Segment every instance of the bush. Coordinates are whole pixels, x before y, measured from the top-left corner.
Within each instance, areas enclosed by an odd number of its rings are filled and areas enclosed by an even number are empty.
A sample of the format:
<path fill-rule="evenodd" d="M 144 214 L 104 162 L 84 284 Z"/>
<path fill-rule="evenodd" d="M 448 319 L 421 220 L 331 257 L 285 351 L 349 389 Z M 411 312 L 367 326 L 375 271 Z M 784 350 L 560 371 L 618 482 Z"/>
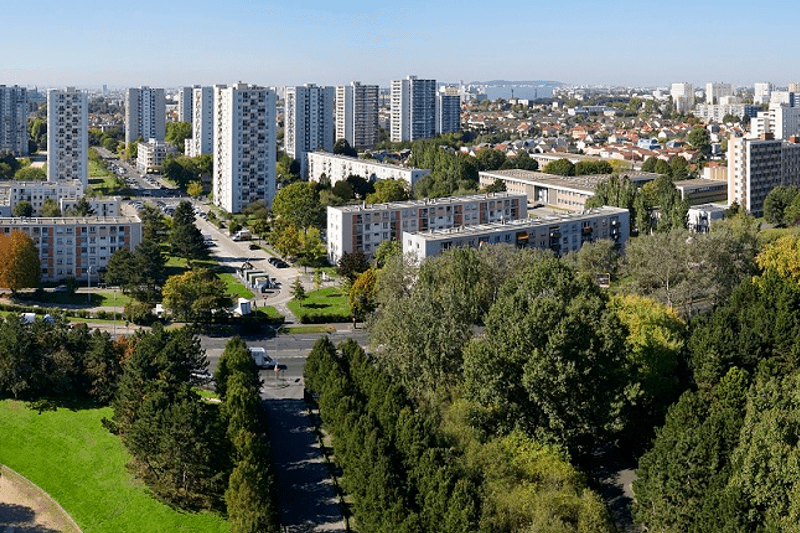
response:
<path fill-rule="evenodd" d="M 305 311 L 305 310 L 298 314 L 299 321 L 303 324 L 314 324 L 335 323 L 350 322 L 353 316 L 349 313 L 323 312 L 315 312 L 312 310 Z"/>
<path fill-rule="evenodd" d="M 151 325 L 156 319 L 155 315 L 152 313 L 152 309 L 150 305 L 146 303 L 130 300 L 125 306 L 125 318 L 126 320 L 138 325 Z"/>

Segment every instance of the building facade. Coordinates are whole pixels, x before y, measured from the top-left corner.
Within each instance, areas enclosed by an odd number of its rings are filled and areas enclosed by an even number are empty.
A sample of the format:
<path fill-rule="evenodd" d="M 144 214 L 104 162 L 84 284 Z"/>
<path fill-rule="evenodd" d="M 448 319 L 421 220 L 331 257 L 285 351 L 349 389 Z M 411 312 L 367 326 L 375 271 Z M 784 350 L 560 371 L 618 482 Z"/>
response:
<path fill-rule="evenodd" d="M 699 104 L 695 106 L 694 114 L 695 116 L 709 122 L 723 122 L 724 117 L 728 115 L 734 116 L 740 119 L 745 116 L 756 117 L 761 108 L 759 106 L 744 104 Z"/>
<path fill-rule="evenodd" d="M 192 93 L 193 102 L 192 107 L 192 137 L 185 140 L 185 152 L 188 157 L 196 157 L 200 155 L 213 153 L 214 129 L 214 89 L 211 87 L 194 87 Z"/>
<path fill-rule="evenodd" d="M 319 87 L 313 84 L 309 84 L 302 86 L 286 87 L 284 97 L 285 101 L 284 122 L 284 142 L 286 153 L 300 162 L 301 176 L 306 177 L 308 168 L 306 154 L 321 149 L 327 152 L 333 151 L 335 133 L 334 110 L 334 96 L 335 92 L 333 87 Z"/>
<path fill-rule="evenodd" d="M 22 201 L 30 203 L 33 209 L 33 216 L 40 216 L 42 207 L 46 200 L 52 200 L 57 203 L 63 198 L 77 201 L 83 194 L 84 188 L 79 180 L 63 181 L 28 181 L 30 182 L 12 180 L 11 182 L 5 183 L 0 186 L 0 216 L 11 217 L 15 207 Z"/>
<path fill-rule="evenodd" d="M 763 216 L 763 201 L 771 190 L 777 186 L 800 185 L 800 139 L 791 137 L 788 142 L 773 138 L 768 134 L 759 139 L 751 139 L 740 137 L 730 137 L 728 145 L 728 204 L 737 203 L 755 216 Z"/>
<path fill-rule="evenodd" d="M 414 141 L 420 139 L 434 137 L 436 133 L 436 81 L 419 79 L 415 76 L 410 76 L 402 80 L 392 80 L 391 85 L 390 137 L 392 142 Z"/>
<path fill-rule="evenodd" d="M 468 246 L 477 247 L 488 244 L 503 244 L 542 249 L 550 249 L 558 256 L 578 251 L 584 243 L 604 239 L 611 239 L 619 249 L 624 249 L 630 234 L 630 215 L 627 209 L 606 206 L 582 212 L 548 216 L 532 219 L 527 218 L 509 222 L 503 222 L 423 231 L 415 233 L 404 232 L 402 238 L 403 253 L 412 255 L 419 263 L 429 257 L 434 257 L 449 249 Z"/>
<path fill-rule="evenodd" d="M 25 157 L 29 154 L 28 141 L 30 136 L 28 128 L 28 104 L 27 89 L 23 87 L 0 85 L 0 151 L 10 152 L 17 157 Z"/>
<path fill-rule="evenodd" d="M 771 93 L 773 89 L 772 83 L 768 82 L 756 82 L 754 85 L 754 98 L 753 100 L 754 104 L 761 104 L 770 102 Z"/>
<path fill-rule="evenodd" d="M 88 95 L 70 86 L 66 90 L 49 90 L 47 97 L 47 124 L 48 128 L 47 177 L 49 182 L 79 180 L 85 190 L 88 185 Z"/>
<path fill-rule="evenodd" d="M 355 81 L 348 85 L 336 86 L 335 102 L 336 110 L 335 116 L 336 140 L 345 139 L 354 148 L 358 150 L 371 148 L 375 146 L 379 139 L 378 112 L 378 99 L 379 87 L 375 85 L 363 85 Z"/>
<path fill-rule="evenodd" d="M 310 181 L 320 182 L 323 175 L 327 177 L 331 185 L 335 185 L 339 181 L 345 180 L 351 175 L 359 176 L 369 181 L 392 179 L 405 181 L 410 189 L 420 178 L 430 173 L 430 170 L 380 163 L 374 160 L 363 159 L 321 152 L 313 152 L 308 154 L 308 175 Z"/>
<path fill-rule="evenodd" d="M 724 83 L 708 82 L 706 85 L 705 95 L 706 103 L 710 105 L 720 104 L 723 97 L 733 96 L 733 89 L 731 83 Z"/>
<path fill-rule="evenodd" d="M 125 91 L 125 140 L 126 144 L 134 142 L 140 137 L 144 139 L 155 139 L 163 142 L 165 135 L 166 104 L 164 88 L 151 88 L 144 86 L 139 88 L 130 88 Z"/>
<path fill-rule="evenodd" d="M 524 195 L 505 193 L 491 193 L 458 197 L 450 197 L 370 205 L 351 205 L 327 208 L 328 259 L 333 264 L 337 264 L 343 254 L 361 250 L 367 257 L 371 257 L 382 242 L 389 240 L 399 240 L 405 232 L 414 232 L 515 220 L 528 217 Z"/>
<path fill-rule="evenodd" d="M 177 99 L 178 97 L 178 121 L 185 122 L 192 122 L 193 112 L 193 87 L 182 87 L 178 89 Z"/>
<path fill-rule="evenodd" d="M 61 217 L 59 218 L 0 218 L 0 233 L 8 235 L 13 231 L 21 231 L 33 240 L 39 252 L 41 267 L 41 281 L 46 282 L 56 282 L 67 278 L 88 279 L 90 274 L 94 280 L 98 274 L 98 269 L 105 267 L 112 254 L 122 248 L 132 251 L 138 246 L 142 239 L 141 222 L 137 217 L 81 218 Z"/>
<path fill-rule="evenodd" d="M 436 100 L 436 134 L 449 133 L 454 133 L 461 130 L 461 98 L 456 88 L 448 87 L 441 87 L 437 93 Z"/>
<path fill-rule="evenodd" d="M 151 170 L 160 170 L 168 154 L 172 153 L 176 150 L 170 144 L 164 141 L 159 141 L 154 139 L 150 139 L 146 142 L 142 142 L 138 143 L 137 152 L 137 170 L 144 172 Z"/>
<path fill-rule="evenodd" d="M 239 83 L 230 87 L 220 86 L 214 87 L 214 125 L 213 198 L 215 205 L 232 213 L 238 213 L 252 202 L 263 200 L 270 206 L 275 194 L 276 186 L 275 132 L 276 128 L 276 94 L 271 89 Z"/>
<path fill-rule="evenodd" d="M 694 92 L 692 84 L 681 82 L 679 83 L 672 83 L 670 93 L 673 100 L 673 104 L 677 112 L 681 114 L 687 114 L 694 106 Z"/>

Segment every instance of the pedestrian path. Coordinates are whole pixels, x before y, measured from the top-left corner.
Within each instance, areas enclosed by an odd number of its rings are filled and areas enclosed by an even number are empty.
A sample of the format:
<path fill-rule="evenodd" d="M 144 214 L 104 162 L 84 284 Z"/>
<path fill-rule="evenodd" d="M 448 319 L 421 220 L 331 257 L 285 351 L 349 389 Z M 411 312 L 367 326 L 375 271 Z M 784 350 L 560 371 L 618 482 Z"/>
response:
<path fill-rule="evenodd" d="M 326 532 L 338 533 L 347 531 L 342 512 L 326 463 L 321 451 L 310 419 L 307 415 L 305 400 L 300 399 L 276 399 L 265 401 L 269 415 L 272 447 L 276 465 L 277 489 L 281 511 L 281 521 L 287 533 Z"/>

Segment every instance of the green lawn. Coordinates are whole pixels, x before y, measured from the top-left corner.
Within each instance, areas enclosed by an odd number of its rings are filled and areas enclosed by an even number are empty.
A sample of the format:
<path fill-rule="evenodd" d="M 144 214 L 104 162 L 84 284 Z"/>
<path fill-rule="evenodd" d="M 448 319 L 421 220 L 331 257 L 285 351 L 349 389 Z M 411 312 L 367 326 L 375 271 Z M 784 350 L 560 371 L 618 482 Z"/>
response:
<path fill-rule="evenodd" d="M 0 425 L 3 429 L 0 441 L 0 461 L 27 478 L 47 492 L 72 516 L 84 533 L 113 532 L 171 533 L 177 531 L 206 532 L 229 532 L 227 524 L 221 517 L 208 513 L 199 514 L 179 512 L 151 498 L 144 487 L 133 479 L 124 466 L 130 456 L 117 438 L 101 426 L 101 418 L 111 418 L 111 409 L 81 409 L 74 411 L 65 408 L 39 413 L 25 407 L 22 402 L 8 400 L 0 402 Z"/>
<path fill-rule="evenodd" d="M 234 274 L 228 273 L 219 273 L 218 275 L 220 279 L 226 283 L 228 292 L 238 298 L 239 297 L 247 299 L 253 299 L 254 297 L 253 293 L 243 285 L 243 284 Z"/>
<path fill-rule="evenodd" d="M 26 305 L 34 302 L 40 304 L 47 306 L 57 306 L 62 304 L 73 305 L 91 304 L 93 306 L 123 307 L 130 301 L 130 297 L 121 293 L 120 291 L 115 292 L 111 291 L 106 292 L 91 293 L 91 300 L 89 300 L 87 293 L 72 293 L 74 294 L 45 292 L 43 297 L 36 298 L 35 293 L 29 293 L 30 299 L 25 298 L 24 302 Z"/>
<path fill-rule="evenodd" d="M 350 320 L 350 311 L 347 296 L 337 287 L 328 287 L 317 290 L 308 292 L 307 297 L 301 304 L 296 300 L 291 300 L 287 305 L 292 312 L 305 323 L 336 322 L 344 322 Z"/>
<path fill-rule="evenodd" d="M 284 322 L 285 318 L 275 307 L 271 306 L 264 306 L 260 303 L 258 307 L 252 311 L 262 320 L 275 324 L 275 323 L 280 324 Z"/>

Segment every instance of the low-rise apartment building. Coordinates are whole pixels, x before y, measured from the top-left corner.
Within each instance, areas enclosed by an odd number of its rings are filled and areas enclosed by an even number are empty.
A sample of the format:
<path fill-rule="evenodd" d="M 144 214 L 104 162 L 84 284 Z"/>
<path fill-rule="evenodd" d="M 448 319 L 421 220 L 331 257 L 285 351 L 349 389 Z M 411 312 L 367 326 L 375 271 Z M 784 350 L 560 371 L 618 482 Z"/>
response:
<path fill-rule="evenodd" d="M 0 185 L 0 216 L 11 217 L 15 206 L 24 200 L 33 206 L 33 216 L 39 216 L 43 203 L 47 200 L 52 200 L 58 203 L 61 199 L 78 200 L 83 194 L 84 189 L 81 181 L 76 179 L 68 181 L 13 181 Z"/>
<path fill-rule="evenodd" d="M 360 250 L 368 257 L 372 257 L 376 248 L 384 241 L 400 239 L 404 232 L 414 232 L 515 220 L 527 217 L 526 199 L 524 195 L 505 192 L 454 197 L 450 197 L 381 204 L 359 204 L 327 208 L 327 224 L 328 258 L 332 264 L 337 264 L 343 254 Z"/>
<path fill-rule="evenodd" d="M 122 248 L 132 251 L 140 244 L 142 237 L 141 220 L 136 217 L 119 217 L 99 218 L 93 217 L 75 218 L 0 218 L 0 234 L 9 234 L 13 231 L 21 231 L 33 240 L 37 247 L 41 264 L 41 281 L 46 282 L 54 282 L 69 278 L 86 279 L 90 276 L 96 276 L 99 269 L 106 266 L 112 254 Z"/>
<path fill-rule="evenodd" d="M 323 152 L 311 152 L 307 153 L 309 180 L 319 182 L 323 174 L 330 180 L 331 186 L 340 181 L 345 180 L 352 175 L 359 176 L 369 181 L 392 179 L 405 181 L 411 187 L 421 178 L 431 172 L 430 170 L 380 163 L 374 160 L 363 159 Z"/>
<path fill-rule="evenodd" d="M 137 169 L 143 172 L 146 172 L 151 169 L 161 169 L 168 154 L 174 152 L 175 148 L 165 141 L 161 141 L 154 139 L 150 139 L 146 142 L 142 142 L 138 143 L 137 152 Z"/>
<path fill-rule="evenodd" d="M 728 185 L 726 181 L 698 178 L 700 179 L 680 180 L 674 182 L 675 188 L 680 192 L 682 199 L 687 201 L 690 206 L 718 202 L 727 203 Z"/>
<path fill-rule="evenodd" d="M 627 209 L 606 206 L 581 212 L 504 222 L 437 229 L 415 233 L 404 232 L 402 238 L 403 254 L 412 254 L 419 263 L 429 257 L 434 257 L 449 249 L 468 246 L 477 247 L 487 244 L 503 244 L 551 250 L 558 256 L 578 251 L 585 242 L 591 242 L 601 239 L 612 239 L 619 248 L 624 249 L 630 234 L 630 215 Z"/>

